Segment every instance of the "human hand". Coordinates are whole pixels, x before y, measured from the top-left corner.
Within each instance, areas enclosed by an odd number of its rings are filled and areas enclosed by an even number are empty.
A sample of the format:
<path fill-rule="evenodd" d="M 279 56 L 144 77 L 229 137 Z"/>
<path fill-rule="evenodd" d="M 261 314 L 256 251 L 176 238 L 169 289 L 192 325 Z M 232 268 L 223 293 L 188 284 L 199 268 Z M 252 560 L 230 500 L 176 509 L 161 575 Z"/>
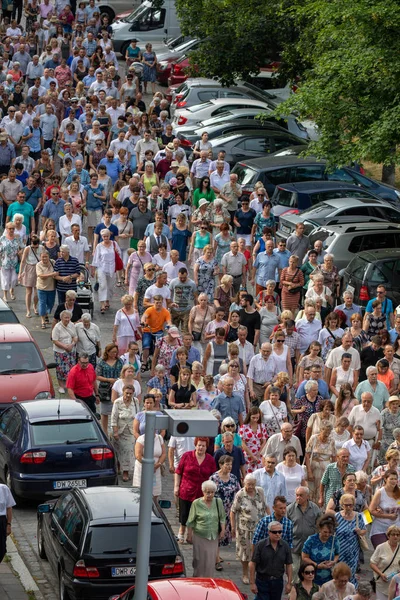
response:
<path fill-rule="evenodd" d="M 192 544 L 193 540 L 192 538 L 192 534 L 187 533 L 186 538 L 187 543 Z"/>
<path fill-rule="evenodd" d="M 320 508 L 322 508 L 324 504 L 324 500 L 323 497 L 320 497 L 318 501 L 318 504 Z"/>
<path fill-rule="evenodd" d="M 175 486 L 174 489 L 174 495 L 177 496 L 179 495 L 179 486 Z"/>
<path fill-rule="evenodd" d="M 292 585 L 288 582 L 285 586 L 285 593 L 288 594 L 290 593 Z"/>
<path fill-rule="evenodd" d="M 385 582 L 388 582 L 388 578 L 383 572 L 381 575 L 381 580 Z"/>
<path fill-rule="evenodd" d="M 250 585 L 250 588 L 253 593 L 256 594 L 258 593 L 258 591 L 257 587 L 255 583 L 254 583 Z"/>
<path fill-rule="evenodd" d="M 173 473 L 174 475 L 175 471 L 174 467 L 169 467 L 169 471 L 172 475 Z"/>

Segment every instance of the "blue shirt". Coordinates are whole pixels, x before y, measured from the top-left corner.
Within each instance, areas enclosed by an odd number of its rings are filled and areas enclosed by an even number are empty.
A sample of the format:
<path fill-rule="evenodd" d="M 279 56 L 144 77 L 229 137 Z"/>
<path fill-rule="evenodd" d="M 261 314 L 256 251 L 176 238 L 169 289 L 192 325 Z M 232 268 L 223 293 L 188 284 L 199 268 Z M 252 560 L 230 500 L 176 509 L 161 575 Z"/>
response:
<path fill-rule="evenodd" d="M 96 227 L 94 231 L 95 234 L 99 235 L 99 238 L 98 243 L 100 243 L 103 241 L 100 233 L 103 229 L 107 229 L 109 230 L 111 235 L 110 236 L 111 241 L 114 241 L 115 237 L 117 237 L 119 232 L 117 227 L 113 224 L 111 224 L 107 227 L 103 222 L 100 222 Z"/>
<path fill-rule="evenodd" d="M 400 335 L 396 330 L 397 329 L 392 329 L 389 331 L 390 337 L 390 339 L 392 343 L 394 343 Z"/>
<path fill-rule="evenodd" d="M 326 382 L 322 379 L 318 379 L 318 395 L 322 396 L 322 398 L 326 399 L 330 399 L 331 395 L 329 391 L 329 388 Z M 304 381 L 300 383 L 296 392 L 295 396 L 296 398 L 300 398 L 305 395 L 305 385 L 307 382 L 307 380 L 304 380 Z"/>
<path fill-rule="evenodd" d="M 42 196 L 42 194 L 39 188 L 35 187 L 34 188 L 30 190 L 26 185 L 22 190 L 25 194 L 25 201 L 30 204 L 33 208 L 35 210 L 38 204 L 38 203 Z"/>
<path fill-rule="evenodd" d="M 100 198 L 94 197 L 94 193 L 100 195 L 103 193 L 103 186 L 99 185 L 95 188 L 91 187 L 91 185 L 85 185 L 84 188 L 87 192 L 86 207 L 88 211 L 94 211 L 102 209 L 102 202 Z"/>
<path fill-rule="evenodd" d="M 264 252 L 258 254 L 255 261 L 253 266 L 256 268 L 256 281 L 258 285 L 265 287 L 266 281 L 271 280 L 275 280 L 275 276 L 276 270 L 281 268 L 280 265 L 280 260 L 276 254 L 269 255 Z"/>
<path fill-rule="evenodd" d="M 21 182 L 23 186 L 25 186 L 27 178 L 29 177 L 29 175 L 27 171 L 22 171 L 22 173 L 21 174 L 16 176 L 16 179 Z"/>
<path fill-rule="evenodd" d="M 383 302 L 380 300 L 382 302 L 382 314 L 386 315 L 387 329 L 391 328 L 390 319 L 390 314 L 394 313 L 393 304 L 392 302 L 387 296 Z M 373 311 L 372 303 L 376 300 L 379 300 L 378 296 L 375 298 L 371 299 L 368 303 L 366 307 L 366 313 L 372 313 Z"/>
<path fill-rule="evenodd" d="M 119 177 L 119 175 L 123 170 L 121 163 L 115 158 L 111 161 L 105 157 L 100 161 L 99 165 L 106 167 L 107 174 L 111 179 L 114 186 Z"/>
<path fill-rule="evenodd" d="M 356 313 L 361 315 L 362 313 L 361 311 L 361 307 L 355 304 L 352 304 L 351 308 L 346 308 L 346 307 L 344 303 L 342 304 L 337 306 L 335 310 L 341 310 L 346 316 L 346 324 L 349 328 L 351 326 L 351 322 L 350 319 L 352 315 Z"/>
<path fill-rule="evenodd" d="M 279 250 L 279 248 L 275 248 L 274 247 L 273 252 L 279 258 L 280 264 L 280 269 L 287 268 L 289 265 L 289 258 L 291 255 L 290 251 L 286 249 L 283 251 Z M 279 281 L 279 275 L 278 271 L 276 271 L 275 278 L 276 281 Z"/>
<path fill-rule="evenodd" d="M 187 361 L 191 366 L 194 361 L 202 362 L 201 361 L 201 356 L 199 350 L 191 346 L 188 355 Z M 170 368 L 172 368 L 176 363 L 177 365 L 178 361 L 176 355 L 176 350 L 174 350 L 170 363 Z"/>
<path fill-rule="evenodd" d="M 240 227 L 237 228 L 237 233 L 243 235 L 250 235 L 256 214 L 256 211 L 251 208 L 245 212 L 241 209 L 237 210 L 235 214 L 235 217 L 240 224 Z"/>
<path fill-rule="evenodd" d="M 90 85 L 96 81 L 96 76 L 94 75 L 86 75 L 83 79 L 84 86 L 88 88 L 90 87 Z"/>
<path fill-rule="evenodd" d="M 42 148 L 41 147 L 42 130 L 39 126 L 38 128 L 27 126 L 23 132 L 23 136 L 28 136 L 31 132 L 33 136 L 28 139 L 25 143 L 29 147 L 32 152 L 40 152 Z"/>
<path fill-rule="evenodd" d="M 151 223 L 147 225 L 144 235 L 146 237 L 150 237 L 154 232 L 155 223 Z M 172 233 L 169 227 L 165 224 L 163 224 L 162 235 L 164 235 L 170 240 L 172 237 Z"/>
<path fill-rule="evenodd" d="M 78 175 L 80 178 L 80 183 L 84 186 L 88 185 L 90 182 L 90 177 L 89 172 L 85 169 L 81 169 L 83 170 L 79 173 L 75 168 L 70 171 L 70 172 L 67 178 L 67 184 L 71 184 L 74 175 Z"/>
<path fill-rule="evenodd" d="M 233 445 L 232 451 L 228 452 L 225 447 L 222 447 L 215 452 L 214 457 L 217 466 L 220 458 L 225 455 L 230 456 L 233 458 L 232 470 L 231 473 L 236 476 L 239 482 L 241 478 L 240 466 L 245 465 L 246 462 L 244 456 L 243 451 L 240 447 Z"/>
<path fill-rule="evenodd" d="M 292 549 L 293 545 L 293 522 L 284 515 L 280 521 L 275 516 L 273 511 L 272 514 L 264 517 L 259 521 L 257 525 L 254 533 L 252 542 L 254 545 L 265 538 L 269 537 L 268 526 L 272 521 L 278 521 L 282 526 L 282 534 L 281 539 L 287 542 Z"/>
<path fill-rule="evenodd" d="M 216 396 L 212 403 L 212 408 L 218 410 L 221 415 L 221 421 L 227 417 L 232 417 L 237 425 L 239 421 L 239 415 L 245 411 L 244 403 L 239 395 L 233 394 L 229 397 L 223 392 Z"/>
<path fill-rule="evenodd" d="M 308 537 L 303 546 L 302 551 L 309 556 L 312 561 L 318 563 L 333 560 L 335 556 L 339 555 L 340 551 L 339 542 L 336 536 L 330 536 L 326 542 L 322 543 L 317 533 Z M 325 569 L 316 569 L 315 574 L 315 578 L 314 580 L 317 585 L 321 585 L 332 579 L 331 570 Z"/>
<path fill-rule="evenodd" d="M 284 476 L 276 471 L 271 476 L 266 472 L 265 468 L 261 468 L 254 471 L 253 474 L 256 479 L 256 485 L 263 488 L 266 502 L 269 507 L 272 507 L 276 496 L 287 496 L 286 482 Z"/>
<path fill-rule="evenodd" d="M 60 217 L 66 213 L 64 212 L 65 200 L 59 199 L 57 204 L 51 199 L 45 202 L 41 215 L 43 217 L 50 218 L 54 220 L 56 224 L 57 231 L 59 231 L 59 221 Z"/>

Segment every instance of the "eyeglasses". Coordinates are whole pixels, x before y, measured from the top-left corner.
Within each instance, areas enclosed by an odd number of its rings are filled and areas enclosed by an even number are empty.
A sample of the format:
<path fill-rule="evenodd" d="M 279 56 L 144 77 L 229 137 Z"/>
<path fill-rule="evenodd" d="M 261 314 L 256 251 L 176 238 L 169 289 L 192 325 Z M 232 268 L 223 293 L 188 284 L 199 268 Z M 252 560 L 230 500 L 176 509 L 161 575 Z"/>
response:
<path fill-rule="evenodd" d="M 149 268 L 148 267 L 147 272 L 150 272 L 155 271 L 155 268 Z"/>
<path fill-rule="evenodd" d="M 228 428 L 235 427 L 235 424 L 229 424 L 225 425 L 225 427 L 230 427 Z"/>
<path fill-rule="evenodd" d="M 264 197 L 264 195 L 263 194 L 259 194 L 256 196 L 260 197 Z"/>
<path fill-rule="evenodd" d="M 377 293 L 378 295 L 386 293 L 383 291 L 377 291 Z"/>
<path fill-rule="evenodd" d="M 355 505 L 352 503 L 348 503 L 344 504 L 343 502 L 342 506 L 345 507 L 352 507 Z"/>
<path fill-rule="evenodd" d="M 284 343 L 285 340 L 284 339 L 280 339 L 275 341 L 278 343 Z"/>
<path fill-rule="evenodd" d="M 237 365 L 231 365 L 231 369 L 232 368 L 238 369 L 240 367 Z"/>
<path fill-rule="evenodd" d="M 305 570 L 304 573 L 305 574 L 309 575 L 314 574 L 315 574 L 315 570 Z"/>
<path fill-rule="evenodd" d="M 272 530 L 268 532 L 271 534 L 278 535 L 282 535 L 283 531 L 283 530 L 272 531 Z"/>

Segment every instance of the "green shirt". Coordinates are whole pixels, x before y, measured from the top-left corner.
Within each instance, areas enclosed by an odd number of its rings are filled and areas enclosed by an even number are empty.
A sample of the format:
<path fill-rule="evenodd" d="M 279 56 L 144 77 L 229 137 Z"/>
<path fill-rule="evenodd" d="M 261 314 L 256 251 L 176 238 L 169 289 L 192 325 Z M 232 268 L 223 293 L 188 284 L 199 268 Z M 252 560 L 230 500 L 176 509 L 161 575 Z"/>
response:
<path fill-rule="evenodd" d="M 214 190 L 210 189 L 207 193 L 201 192 L 199 188 L 194 189 L 192 205 L 196 208 L 198 208 L 200 199 L 204 198 L 210 203 L 214 201 L 215 199 L 215 194 Z"/>
<path fill-rule="evenodd" d="M 15 214 L 22 214 L 24 218 L 23 223 L 25 226 L 27 231 L 27 235 L 31 234 L 30 233 L 30 228 L 31 220 L 30 222 L 31 217 L 34 217 L 34 212 L 31 203 L 25 202 L 21 204 L 17 201 L 10 204 L 7 211 L 7 215 L 10 219 L 12 221 Z"/>
<path fill-rule="evenodd" d="M 342 476 L 340 472 L 337 467 L 337 462 L 328 465 L 322 477 L 321 482 L 325 487 L 325 505 L 327 505 L 334 492 L 342 488 Z M 355 471 L 354 467 L 349 464 L 347 468 L 345 473 L 354 473 Z"/>
<path fill-rule="evenodd" d="M 192 528 L 194 533 L 200 537 L 210 540 L 214 540 L 218 538 L 218 520 L 222 526 L 226 522 L 226 515 L 221 498 L 214 499 L 209 509 L 203 499 L 204 498 L 198 498 L 192 503 L 188 520 L 185 526 Z"/>

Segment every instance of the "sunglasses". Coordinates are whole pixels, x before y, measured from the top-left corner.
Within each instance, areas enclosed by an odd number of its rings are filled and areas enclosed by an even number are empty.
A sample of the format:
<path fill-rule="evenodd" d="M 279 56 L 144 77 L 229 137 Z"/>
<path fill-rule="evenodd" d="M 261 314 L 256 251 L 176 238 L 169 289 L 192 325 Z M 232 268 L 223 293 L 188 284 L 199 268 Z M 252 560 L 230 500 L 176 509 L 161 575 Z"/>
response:
<path fill-rule="evenodd" d="M 230 427 L 235 427 L 235 425 L 233 424 L 228 424 L 224 427 L 227 427 L 232 428 Z"/>
<path fill-rule="evenodd" d="M 278 343 L 284 343 L 285 340 L 281 339 L 275 341 Z"/>
<path fill-rule="evenodd" d="M 311 574 L 309 575 L 314 574 L 315 574 L 315 570 L 306 570 L 305 569 L 304 574 L 308 574 L 306 575 Z"/>
<path fill-rule="evenodd" d="M 154 268 L 151 268 L 147 269 L 147 272 L 155 271 L 155 269 Z"/>
<path fill-rule="evenodd" d="M 270 534 L 278 535 L 282 535 L 283 531 L 284 530 L 279 530 L 277 531 L 269 531 Z"/>

